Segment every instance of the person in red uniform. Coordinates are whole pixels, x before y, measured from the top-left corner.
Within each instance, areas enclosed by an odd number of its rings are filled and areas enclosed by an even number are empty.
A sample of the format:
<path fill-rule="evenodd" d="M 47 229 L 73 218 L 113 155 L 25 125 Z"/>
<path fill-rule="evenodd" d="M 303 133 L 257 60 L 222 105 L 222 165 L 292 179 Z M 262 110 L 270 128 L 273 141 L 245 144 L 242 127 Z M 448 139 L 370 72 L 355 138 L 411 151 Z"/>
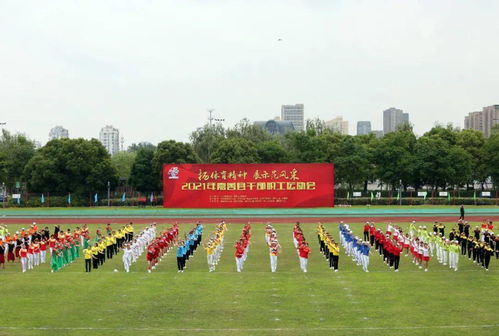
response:
<path fill-rule="evenodd" d="M 307 268 L 309 255 L 311 251 L 311 250 L 306 242 L 303 242 L 299 245 L 298 250 L 299 257 L 300 263 L 300 268 L 301 268 L 303 272 L 307 272 Z"/>
<path fill-rule="evenodd" d="M 147 250 L 148 271 L 150 274 L 152 269 L 155 269 L 156 250 L 156 249 L 154 245 L 149 245 L 148 249 Z"/>
<path fill-rule="evenodd" d="M 45 263 L 46 256 L 47 242 L 45 237 L 40 243 L 40 261 L 41 263 Z"/>
<path fill-rule="evenodd" d="M 15 250 L 16 241 L 12 239 L 9 237 L 6 238 L 7 246 L 7 262 L 14 262 L 15 260 L 14 250 Z"/>
<path fill-rule="evenodd" d="M 0 265 L 1 265 L 4 270 L 5 268 L 5 256 L 6 246 L 3 240 L 0 237 Z"/>
<path fill-rule="evenodd" d="M 240 239 L 240 240 L 236 242 L 234 246 L 235 248 L 235 254 L 236 268 L 237 272 L 241 272 L 243 265 L 244 244 L 243 239 Z"/>
<path fill-rule="evenodd" d="M 371 246 L 374 246 L 375 242 L 376 227 L 375 227 L 373 223 L 371 223 L 369 229 L 369 241 Z"/>
<path fill-rule="evenodd" d="M 26 247 L 26 245 L 22 245 L 20 250 L 19 252 L 21 264 L 22 266 L 22 270 L 23 274 L 27 269 L 28 259 L 27 255 L 28 251 Z"/>
<path fill-rule="evenodd" d="M 363 232 L 364 238 L 363 236 L 364 240 L 365 241 L 369 241 L 369 235 L 370 227 L 369 222 L 366 222 L 364 226 Z"/>
<path fill-rule="evenodd" d="M 397 244 L 392 247 L 393 261 L 394 259 L 393 263 L 395 272 L 398 272 L 400 259 L 400 255 L 404 247 L 399 244 Z"/>

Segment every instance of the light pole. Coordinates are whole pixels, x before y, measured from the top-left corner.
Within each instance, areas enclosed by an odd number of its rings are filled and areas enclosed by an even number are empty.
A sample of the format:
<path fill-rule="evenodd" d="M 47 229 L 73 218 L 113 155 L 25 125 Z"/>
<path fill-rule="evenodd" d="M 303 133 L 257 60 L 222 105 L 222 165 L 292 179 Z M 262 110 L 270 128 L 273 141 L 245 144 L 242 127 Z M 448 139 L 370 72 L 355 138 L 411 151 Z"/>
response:
<path fill-rule="evenodd" d="M 108 191 L 107 189 L 108 193 L 107 199 L 108 207 L 110 207 L 110 181 L 108 181 L 107 183 Z"/>
<path fill-rule="evenodd" d="M 208 109 L 209 115 L 209 119 L 208 117 L 209 123 L 210 128 L 212 125 L 212 121 L 220 122 L 224 122 L 225 120 L 226 119 L 221 119 L 213 117 L 213 115 L 214 109 Z"/>
<path fill-rule="evenodd" d="M 402 181 L 400 178 L 399 193 L 400 194 L 399 201 L 399 205 L 402 205 Z"/>
<path fill-rule="evenodd" d="M 6 193 L 5 184 L 6 183 L 2 182 L 2 191 L 3 199 L 2 197 L 3 208 L 5 208 L 5 203 Z"/>
<path fill-rule="evenodd" d="M 214 121 L 219 122 L 224 122 L 225 120 L 226 119 L 212 117 L 214 116 L 213 115 L 214 109 L 208 109 L 209 115 L 208 121 L 209 120 L 210 135 L 212 138 L 213 134 L 211 133 L 212 127 L 211 129 L 213 120 Z M 211 140 L 208 146 L 208 161 L 212 162 L 211 161 L 210 159 L 211 155 L 211 147 L 212 143 Z"/>

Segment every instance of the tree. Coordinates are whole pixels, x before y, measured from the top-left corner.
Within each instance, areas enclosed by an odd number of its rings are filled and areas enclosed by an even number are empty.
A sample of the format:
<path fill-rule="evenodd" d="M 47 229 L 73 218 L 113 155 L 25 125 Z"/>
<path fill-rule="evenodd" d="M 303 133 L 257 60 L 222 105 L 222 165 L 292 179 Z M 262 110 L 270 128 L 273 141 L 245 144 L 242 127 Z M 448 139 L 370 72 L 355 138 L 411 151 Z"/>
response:
<path fill-rule="evenodd" d="M 259 162 L 264 163 L 284 163 L 289 162 L 289 156 L 283 145 L 279 141 L 275 140 L 271 140 L 269 141 L 265 141 L 261 142 L 256 145 L 257 153 L 259 158 Z"/>
<path fill-rule="evenodd" d="M 332 160 L 336 152 L 336 147 L 344 136 L 337 133 L 325 132 L 319 135 L 317 135 L 312 129 L 305 132 L 292 132 L 285 134 L 284 140 L 285 146 L 290 154 L 290 160 L 295 162 L 312 163 L 333 162 Z"/>
<path fill-rule="evenodd" d="M 113 186 L 117 184 L 117 173 L 115 169 L 112 165 L 110 156 L 107 151 L 97 139 L 87 140 L 81 139 L 66 139 L 52 140 L 34 154 L 26 166 L 24 172 L 25 178 L 31 191 L 38 192 L 70 193 L 84 194 L 106 190 L 108 181 Z"/>
<path fill-rule="evenodd" d="M 458 129 L 454 128 L 452 124 L 449 124 L 445 127 L 441 125 L 437 125 L 434 127 L 429 131 L 424 134 L 426 136 L 438 137 L 445 141 L 450 145 L 452 146 L 456 144 L 457 143 L 458 135 Z"/>
<path fill-rule="evenodd" d="M 345 136 L 339 144 L 336 156 L 333 161 L 335 165 L 335 180 L 348 186 L 351 191 L 355 185 L 363 184 L 368 173 L 368 154 L 366 149 L 358 137 L 349 136 Z"/>
<path fill-rule="evenodd" d="M 3 129 L 0 139 L 0 182 L 4 182 L 7 188 L 13 188 L 16 182 L 21 180 L 24 168 L 28 162 L 33 156 L 35 152 L 34 143 L 25 136 L 20 134 L 11 135 L 7 130 Z"/>
<path fill-rule="evenodd" d="M 375 181 L 377 177 L 376 172 L 377 174 L 376 159 L 376 150 L 380 143 L 380 139 L 378 139 L 373 133 L 369 133 L 371 134 L 357 136 L 356 138 L 360 141 L 364 149 L 364 153 L 367 163 L 365 167 L 364 187 L 364 191 L 367 191 L 368 186 L 369 182 Z"/>
<path fill-rule="evenodd" d="M 128 147 L 127 152 L 136 152 L 143 148 L 150 148 L 154 150 L 156 149 L 156 146 L 149 142 L 141 142 L 137 144 L 135 143 L 134 143 Z"/>
<path fill-rule="evenodd" d="M 170 163 L 197 163 L 198 159 L 193 149 L 191 144 L 187 143 L 178 142 L 173 140 L 163 141 L 164 142 L 159 143 L 153 157 L 152 164 L 154 172 L 157 177 L 157 185 L 160 190 L 162 187 L 162 176 L 163 164 Z"/>
<path fill-rule="evenodd" d="M 215 148 L 212 155 L 212 163 L 259 163 L 259 157 L 256 146 L 249 140 L 243 138 L 239 138 L 230 138 L 220 141 Z"/>
<path fill-rule="evenodd" d="M 315 118 L 313 119 L 307 119 L 305 128 L 307 132 L 311 131 L 315 132 L 316 136 L 321 134 L 327 130 L 325 122 L 319 118 Z"/>
<path fill-rule="evenodd" d="M 132 166 L 135 160 L 136 156 L 136 152 L 118 152 L 111 157 L 111 162 L 113 166 L 117 172 L 119 179 L 123 181 L 127 181 L 130 177 Z"/>
<path fill-rule="evenodd" d="M 499 150 L 499 133 L 493 133 L 485 142 L 483 149 L 483 160 L 485 168 L 487 175 L 491 177 L 493 182 L 496 187 L 499 187 L 499 154 L 498 156 Z"/>
<path fill-rule="evenodd" d="M 248 119 L 244 119 L 235 125 L 235 127 L 226 131 L 226 138 L 243 138 L 252 142 L 256 145 L 256 144 L 261 142 L 270 140 L 272 137 L 266 130 L 261 127 L 252 124 Z"/>
<path fill-rule="evenodd" d="M 402 130 L 389 133 L 379 140 L 379 144 L 374 151 L 373 155 L 375 159 L 377 169 L 376 174 L 380 180 L 389 185 L 394 189 L 399 186 L 401 180 L 405 188 L 409 185 L 417 184 L 417 180 L 415 174 L 415 157 L 414 155 L 416 140 L 414 133 L 410 130 Z"/>
<path fill-rule="evenodd" d="M 139 191 L 144 192 L 157 191 L 158 189 L 157 175 L 155 170 L 153 168 L 153 159 L 155 150 L 154 146 L 152 147 L 148 146 L 144 146 L 137 150 L 135 159 L 131 168 L 131 172 L 130 176 L 129 183 Z"/>
<path fill-rule="evenodd" d="M 214 126 L 206 125 L 191 133 L 190 138 L 193 149 L 199 159 L 203 163 L 211 163 L 210 155 L 217 143 L 225 139 L 225 130 L 222 125 L 218 124 L 212 125 Z"/>
<path fill-rule="evenodd" d="M 471 161 L 472 171 L 470 180 L 465 183 L 468 184 L 472 184 L 476 181 L 483 183 L 487 178 L 487 174 L 484 167 L 482 153 L 483 155 L 483 147 L 485 143 L 485 138 L 482 132 L 475 130 L 467 129 L 463 130 L 457 134 L 457 145 L 464 149 L 471 157 L 472 163 Z"/>

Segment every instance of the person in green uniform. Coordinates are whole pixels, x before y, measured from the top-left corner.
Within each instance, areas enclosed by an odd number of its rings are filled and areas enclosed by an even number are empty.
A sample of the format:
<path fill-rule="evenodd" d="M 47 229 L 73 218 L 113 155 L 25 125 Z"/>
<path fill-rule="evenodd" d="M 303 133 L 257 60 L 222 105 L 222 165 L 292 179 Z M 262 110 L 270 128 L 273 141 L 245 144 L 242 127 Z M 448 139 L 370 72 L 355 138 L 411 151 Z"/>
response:
<path fill-rule="evenodd" d="M 59 255 L 58 256 L 59 251 L 58 250 L 57 245 L 53 248 L 51 258 L 51 272 L 57 272 L 59 269 L 59 265 L 58 261 Z"/>

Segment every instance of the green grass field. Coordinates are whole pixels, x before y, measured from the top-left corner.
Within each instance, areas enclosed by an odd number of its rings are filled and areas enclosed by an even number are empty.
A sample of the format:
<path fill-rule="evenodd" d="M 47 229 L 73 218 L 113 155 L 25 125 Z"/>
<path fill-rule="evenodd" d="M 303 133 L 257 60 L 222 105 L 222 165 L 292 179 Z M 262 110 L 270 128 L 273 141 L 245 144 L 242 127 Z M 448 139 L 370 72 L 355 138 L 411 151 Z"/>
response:
<path fill-rule="evenodd" d="M 476 335 L 499 335 L 499 283 L 498 260 L 492 259 L 490 272 L 486 272 L 467 259 L 461 258 L 458 272 L 451 271 L 434 260 L 430 264 L 430 272 L 424 273 L 409 261 L 409 257 L 402 257 L 400 273 L 395 273 L 382 263 L 381 258 L 376 254 L 371 257 L 370 273 L 365 273 L 342 253 L 340 257 L 340 272 L 334 274 L 318 250 L 314 224 L 303 224 L 302 228 L 313 249 L 309 262 L 309 273 L 301 273 L 292 241 L 292 224 L 275 224 L 283 250 L 279 260 L 278 273 L 270 273 L 268 251 L 264 239 L 264 225 L 260 222 L 252 225 L 252 243 L 244 271 L 236 273 L 232 244 L 240 235 L 242 224 L 230 224 L 221 261 L 214 273 L 207 273 L 206 253 L 201 249 L 188 261 L 185 273 L 177 273 L 174 250 L 167 255 L 152 274 L 147 274 L 144 256 L 132 267 L 132 273 L 124 273 L 120 254 L 96 271 L 86 273 L 81 259 L 57 273 L 50 273 L 48 263 L 24 274 L 20 273 L 20 264 L 8 265 L 0 273 L 2 311 L 0 315 L 0 335 L 262 335 L 461 335 L 465 333 Z M 337 223 L 326 223 L 326 228 L 337 238 Z M 206 224 L 204 238 L 214 229 L 214 224 Z M 361 234 L 361 224 L 353 225 L 354 232 Z M 192 225 L 181 224 L 181 232 L 187 231 Z M 10 232 L 20 227 L 9 225 Z M 137 224 L 135 232 L 145 227 Z M 90 226 L 93 233 L 98 226 Z"/>

